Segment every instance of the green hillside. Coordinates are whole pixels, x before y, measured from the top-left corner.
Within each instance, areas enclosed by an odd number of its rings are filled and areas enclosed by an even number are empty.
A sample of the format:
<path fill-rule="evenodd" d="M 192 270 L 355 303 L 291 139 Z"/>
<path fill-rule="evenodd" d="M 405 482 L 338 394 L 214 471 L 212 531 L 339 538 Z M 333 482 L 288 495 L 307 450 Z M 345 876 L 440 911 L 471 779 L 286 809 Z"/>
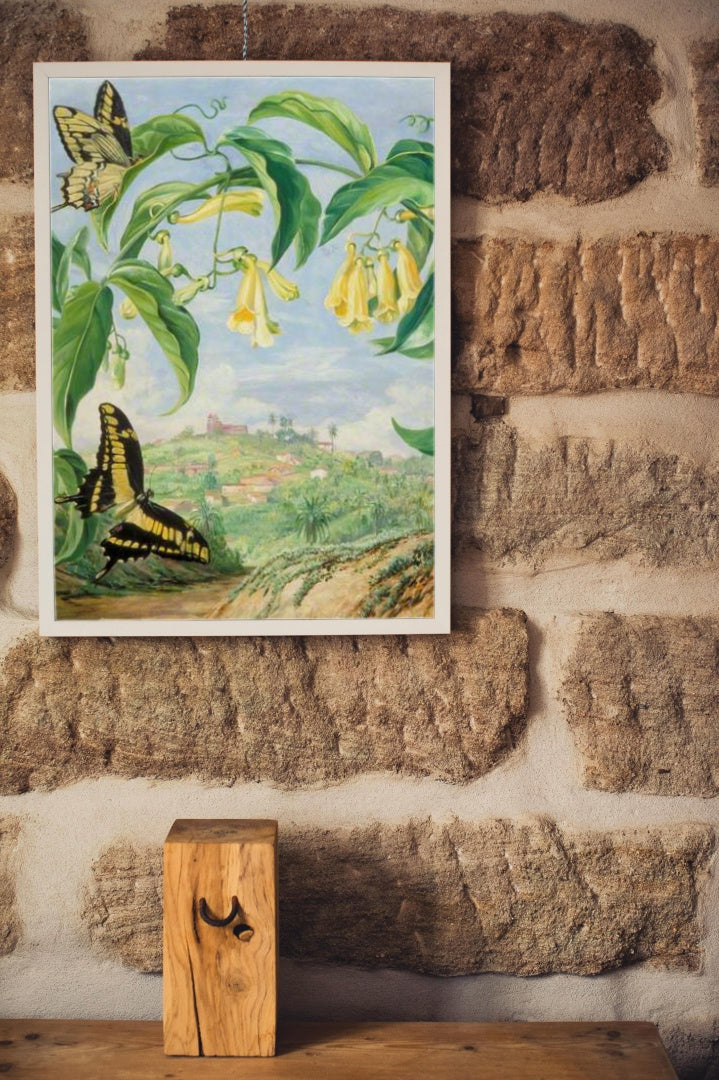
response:
<path fill-rule="evenodd" d="M 433 472 L 431 459 L 419 457 L 384 460 L 379 453 L 348 454 L 317 444 L 313 438 L 286 430 L 280 432 L 198 435 L 187 431 L 170 440 L 143 445 L 146 488 L 152 490 L 154 499 L 193 523 L 209 541 L 212 557 L 209 567 L 154 557 L 119 564 L 96 586 L 92 579 L 105 562 L 99 544 L 114 522 L 114 512 L 92 518 L 93 540 L 80 558 L 59 565 L 58 594 L 121 592 L 161 588 L 179 588 L 225 575 L 245 577 L 281 557 L 294 567 L 303 567 L 310 552 L 323 551 L 331 565 L 335 548 L 344 561 L 363 554 L 372 543 L 423 534 L 433 527 Z M 72 509 L 58 509 L 57 542 L 60 547 Z"/>
<path fill-rule="evenodd" d="M 144 448 L 147 482 L 159 502 L 172 506 L 185 516 L 201 515 L 203 508 L 209 506 L 229 545 L 256 566 L 274 554 L 320 541 L 344 543 L 386 532 L 430 528 L 433 514 L 432 461 L 424 458 L 383 460 L 380 454 L 353 455 L 325 449 L 303 435 L 287 442 L 267 432 L 235 435 L 186 435 Z"/>

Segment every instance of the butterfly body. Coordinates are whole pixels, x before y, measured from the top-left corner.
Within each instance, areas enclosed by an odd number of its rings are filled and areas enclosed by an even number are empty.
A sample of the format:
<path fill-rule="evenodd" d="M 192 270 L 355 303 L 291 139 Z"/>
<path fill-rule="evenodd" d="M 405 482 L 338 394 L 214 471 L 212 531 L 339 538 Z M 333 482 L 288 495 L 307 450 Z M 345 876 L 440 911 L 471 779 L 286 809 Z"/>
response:
<path fill-rule="evenodd" d="M 61 176 L 62 206 L 68 205 L 87 211 L 95 209 L 108 198 L 115 198 L 125 172 L 133 163 L 132 141 L 128 122 L 122 99 L 113 84 L 105 80 L 98 90 L 93 117 L 73 107 L 60 105 L 54 108 L 53 116 L 63 146 L 74 166 Z"/>
<path fill-rule="evenodd" d="M 210 558 L 209 545 L 199 532 L 175 512 L 153 501 L 153 491 L 144 489 L 144 469 L 139 439 L 125 414 L 109 402 L 100 405 L 101 435 L 96 464 L 86 475 L 77 493 L 58 497 L 57 503 L 74 503 L 83 518 L 115 508 L 119 519 L 100 544 L 108 562 L 95 577 L 96 582 L 106 575 L 117 562 L 156 554 L 164 558 L 208 563 Z"/>

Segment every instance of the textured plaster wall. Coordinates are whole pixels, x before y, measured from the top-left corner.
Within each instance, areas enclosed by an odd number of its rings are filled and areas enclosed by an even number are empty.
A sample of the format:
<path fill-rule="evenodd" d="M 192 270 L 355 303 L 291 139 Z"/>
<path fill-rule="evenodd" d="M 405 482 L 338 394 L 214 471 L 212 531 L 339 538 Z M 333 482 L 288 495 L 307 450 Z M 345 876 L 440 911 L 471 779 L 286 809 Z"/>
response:
<path fill-rule="evenodd" d="M 664 793 L 591 787 L 564 701 L 570 661 L 596 615 L 717 618 L 717 546 L 712 515 L 719 514 L 719 397 L 631 387 L 581 395 L 510 393 L 504 417 L 476 424 L 469 395 L 455 394 L 455 436 L 470 443 L 505 424 L 530 453 L 588 438 L 630 454 L 676 459 L 673 477 L 693 468 L 699 477 L 693 501 L 675 484 L 663 508 L 645 492 L 649 529 L 660 528 L 663 510 L 676 514 L 677 555 L 665 558 L 663 541 L 651 549 L 621 522 L 620 545 L 597 552 L 595 539 L 555 533 L 545 542 L 540 566 L 523 550 L 488 557 L 481 545 L 494 528 L 470 510 L 489 464 L 465 473 L 458 528 L 464 540 L 454 560 L 454 602 L 471 608 L 516 608 L 528 617 L 529 696 L 524 733 L 513 750 L 483 776 L 455 784 L 428 777 L 371 773 L 328 784 L 283 788 L 268 782 L 205 783 L 189 774 L 180 779 L 106 775 L 0 797 L 7 859 L 0 862 L 0 901 L 11 913 L 0 968 L 0 1014 L 16 1016 L 157 1018 L 161 1004 L 161 980 L 121 962 L 111 938 L 116 912 L 93 905 L 91 867 L 119 840 L 137 850 L 159 847 L 174 817 L 278 817 L 282 829 L 304 831 L 307 854 L 319 829 L 340 830 L 381 822 L 393 827 L 430 816 L 438 826 L 501 819 L 524 824 L 538 815 L 580 834 L 662 835 L 670 848 L 719 825 L 719 808 L 711 781 L 693 789 L 681 771 L 684 737 L 675 736 Z M 707 873 L 708 850 L 694 865 L 697 879 L 681 886 L 694 911 L 674 914 L 678 930 L 697 937 L 697 948 L 678 966 L 630 963 L 597 975 L 463 975 L 447 978 L 394 969 L 362 970 L 353 966 L 284 959 L 281 968 L 281 1006 L 284 1017 L 421 1019 L 648 1019 L 657 1022 L 683 1077 L 708 1080 L 719 1072 L 719 883 Z M 580 206 L 559 195 L 539 194 L 526 201 L 492 205 L 461 195 L 453 203 L 454 236 L 466 242 L 485 238 L 575 244 L 647 233 L 676 233 L 719 238 L 719 188 L 700 183 L 690 50 L 694 41 L 719 37 L 719 11 L 713 1 L 594 0 L 451 3 L 395 1 L 397 7 L 428 12 L 521 13 L 559 12 L 590 26 L 601 20 L 626 24 L 655 44 L 653 59 L 663 91 L 648 115 L 669 147 L 668 165 L 619 196 Z M 18 498 L 17 529 L 0 596 L 0 647 L 4 653 L 36 627 L 34 393 L 11 390 L 0 396 L 0 467 Z M 163 47 L 167 3 L 83 1 L 67 5 L 84 22 L 91 59 L 127 59 L 151 46 Z M 692 642 L 670 627 L 661 647 L 625 676 L 651 682 L 655 669 L 676 682 L 675 647 L 684 654 L 683 680 L 700 670 L 702 685 L 692 689 L 703 728 L 692 728 L 698 760 L 707 762 L 715 750 L 719 695 L 717 669 L 691 664 Z M 32 212 L 31 185 L 0 180 L 0 212 L 14 218 Z M 611 738 L 615 758 L 653 738 L 619 722 Z M 597 521 L 611 518 L 623 491 L 607 482 L 593 510 Z M 538 498 L 535 521 L 555 496 L 533 473 L 524 487 Z M 609 905 L 639 904 L 629 874 Z M 109 924 L 109 948 L 88 931 L 88 909 L 96 925 Z M 143 932 L 156 941 L 151 886 Z M 683 525 L 689 512 L 705 513 L 692 540 Z M 18 684 L 5 681 L 4 704 L 12 706 Z M 592 503 L 592 487 L 576 503 L 581 510 Z M 711 649 L 719 631 L 704 625 Z M 102 889 L 100 904 L 121 902 Z M 11 759 L 12 722 L 4 737 Z M 669 714 L 659 709 L 655 723 L 659 729 Z M 138 865 L 128 856 L 131 882 Z M 347 10 L 369 5 L 349 0 Z"/>

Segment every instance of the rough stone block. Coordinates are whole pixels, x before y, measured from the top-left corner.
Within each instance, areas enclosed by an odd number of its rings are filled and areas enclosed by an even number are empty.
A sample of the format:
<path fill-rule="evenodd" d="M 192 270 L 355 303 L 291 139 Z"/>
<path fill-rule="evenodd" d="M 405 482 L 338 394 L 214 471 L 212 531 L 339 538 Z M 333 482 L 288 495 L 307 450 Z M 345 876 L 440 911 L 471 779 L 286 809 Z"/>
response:
<path fill-rule="evenodd" d="M 456 438 L 454 469 L 454 536 L 460 548 L 474 546 L 494 563 L 526 561 L 537 567 L 555 557 L 571 555 L 597 561 L 630 557 L 647 566 L 692 566 L 706 569 L 719 566 L 719 468 L 701 466 L 645 444 L 564 436 L 536 444 L 524 440 L 503 420 L 476 424 L 469 434 Z"/>
<path fill-rule="evenodd" d="M 504 394 L 542 394 L 560 391 L 583 393 L 624 387 L 656 388 L 708 394 L 719 394 L 719 238 L 708 236 L 662 234 L 570 243 L 494 237 L 458 242 L 454 248 L 455 354 L 454 388 L 459 391 Z"/>
<path fill-rule="evenodd" d="M 34 253 L 33 220 L 32 215 L 24 215 L 14 218 L 3 218 L 0 222 L 0 272 L 2 276 L 2 287 L 0 291 L 0 324 L 5 328 L 0 349 L 0 392 L 34 389 L 35 384 L 34 305 Z"/>
<path fill-rule="evenodd" d="M 644 616 L 619 616 L 606 613 L 587 620 L 581 628 L 574 651 L 568 663 L 564 692 L 568 718 L 581 759 L 586 785 L 608 791 L 639 791 L 653 794 L 715 796 L 719 791 L 719 734 L 716 721 L 719 710 L 719 620 Z"/>
<path fill-rule="evenodd" d="M 557 14 L 525 15 L 504 13 L 481 16 L 382 7 L 348 10 L 326 6 L 267 4 L 253 9 L 248 47 L 250 59 L 283 59 L 452 61 L 454 183 L 458 192 L 496 203 L 527 199 L 539 192 L 556 192 L 579 202 L 592 202 L 621 194 L 648 175 L 667 166 L 668 148 L 647 114 L 662 92 L 660 77 L 651 64 L 652 45 L 627 26 L 607 23 L 581 24 Z M 168 12 L 165 41 L 151 44 L 138 57 L 147 59 L 229 59 L 242 57 L 242 7 L 236 4 L 190 5 L 175 7 Z"/>
<path fill-rule="evenodd" d="M 697 164 L 701 182 L 708 186 L 716 186 L 719 182 L 719 37 L 712 40 L 696 42 L 690 51 L 694 78 L 694 91 L 693 96 L 696 120 L 697 142 Z"/>
<path fill-rule="evenodd" d="M 194 774 L 207 781 L 268 780 L 287 787 L 334 782 L 362 773 L 381 771 L 464 782 L 486 773 L 510 753 L 524 729 L 527 703 L 527 632 L 523 612 L 464 609 L 455 612 L 452 635 L 417 637 L 186 639 L 22 639 L 11 648 L 0 669 L 0 789 L 6 793 L 55 786 L 102 774 L 175 778 Z"/>
<path fill-rule="evenodd" d="M 12 555 L 15 539 L 17 516 L 17 498 L 10 484 L 0 471 L 0 569 L 6 564 Z"/>
<path fill-rule="evenodd" d="M 15 949 L 20 936 L 20 922 L 16 904 L 15 881 L 15 856 L 20 824 L 16 818 L 5 816 L 0 819 L 0 955 L 7 955 Z"/>
<path fill-rule="evenodd" d="M 282 956 L 319 963 L 405 969 L 436 975 L 463 975 L 491 972 L 531 975 L 561 972 L 591 974 L 642 961 L 666 968 L 696 970 L 702 959 L 697 907 L 713 845 L 712 831 L 699 825 L 611 832 L 571 832 L 544 818 L 453 823 L 442 825 L 426 820 L 395 826 L 378 824 L 349 831 L 314 830 L 288 831 L 280 824 L 280 923 Z M 83 913 L 96 947 L 145 971 L 160 970 L 161 960 L 160 852 L 119 844 L 104 851 L 95 863 Z"/>
<path fill-rule="evenodd" d="M 32 62 L 88 59 L 84 21 L 80 13 L 53 1 L 28 3 L 3 0 L 0 22 L 0 143 L 2 150 L 0 161 L 0 178 L 16 181 L 31 180 L 33 175 Z"/>

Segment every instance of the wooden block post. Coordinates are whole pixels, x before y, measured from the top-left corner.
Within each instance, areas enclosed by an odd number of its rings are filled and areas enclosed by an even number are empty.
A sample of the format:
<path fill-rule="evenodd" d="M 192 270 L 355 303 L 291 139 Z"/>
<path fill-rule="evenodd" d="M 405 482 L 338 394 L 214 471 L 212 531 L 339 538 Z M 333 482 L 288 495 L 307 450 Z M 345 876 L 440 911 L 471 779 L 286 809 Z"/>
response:
<path fill-rule="evenodd" d="M 270 820 L 177 819 L 164 844 L 163 1021 L 165 1054 L 182 1056 L 271 1056 L 275 1053 L 277 981 L 277 822 Z"/>

